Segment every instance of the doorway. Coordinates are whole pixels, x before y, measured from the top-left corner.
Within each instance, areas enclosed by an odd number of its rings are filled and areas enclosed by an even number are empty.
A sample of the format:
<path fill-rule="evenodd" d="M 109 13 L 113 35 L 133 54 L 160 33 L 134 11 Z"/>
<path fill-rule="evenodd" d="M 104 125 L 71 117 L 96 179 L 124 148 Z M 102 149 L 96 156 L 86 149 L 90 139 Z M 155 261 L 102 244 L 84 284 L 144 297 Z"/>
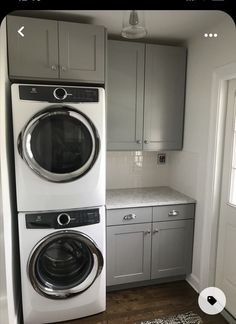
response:
<path fill-rule="evenodd" d="M 228 81 L 228 95 L 226 109 L 226 111 L 224 145 L 222 170 L 221 191 L 219 206 L 218 238 L 216 261 L 216 275 L 215 286 L 223 290 L 226 296 L 227 301 L 226 306 L 226 310 L 236 318 L 236 259 L 235 255 L 236 247 L 236 114 L 236 79 Z"/>
<path fill-rule="evenodd" d="M 230 80 L 236 79 L 236 61 L 216 69 L 213 75 L 210 116 L 208 148 L 208 159 L 205 198 L 206 204 L 204 212 L 204 228 L 202 244 L 201 269 L 201 273 L 199 291 L 200 291 L 207 287 L 216 285 L 216 263 L 218 251 L 217 247 L 218 243 L 219 213 L 220 209 L 222 171 L 223 165 L 225 130 L 227 113 L 228 87 Z M 230 323 L 236 323 L 232 316 L 228 316 L 228 312 L 223 311 L 223 314 Z"/>

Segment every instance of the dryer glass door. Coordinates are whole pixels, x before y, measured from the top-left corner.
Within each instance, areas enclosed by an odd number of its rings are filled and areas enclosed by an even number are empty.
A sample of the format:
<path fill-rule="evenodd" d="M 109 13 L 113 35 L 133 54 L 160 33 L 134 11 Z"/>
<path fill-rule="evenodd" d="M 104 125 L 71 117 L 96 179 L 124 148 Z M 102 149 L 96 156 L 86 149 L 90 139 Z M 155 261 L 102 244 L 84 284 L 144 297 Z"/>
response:
<path fill-rule="evenodd" d="M 103 266 L 103 258 L 101 253 L 98 249 L 93 241 L 87 235 L 74 231 L 60 231 L 47 237 L 35 247 L 29 259 L 28 268 L 29 277 L 34 288 L 41 294 L 50 298 L 56 299 L 59 298 L 67 298 L 83 291 L 89 288 L 99 274 Z"/>
<path fill-rule="evenodd" d="M 97 132 L 93 124 L 87 117 L 75 110 L 65 107 L 50 108 L 33 117 L 19 136 L 19 150 L 22 157 L 33 171 L 42 177 L 50 181 L 57 182 L 66 182 L 74 180 L 82 176 L 89 171 L 95 162 L 99 151 L 99 140 Z"/>

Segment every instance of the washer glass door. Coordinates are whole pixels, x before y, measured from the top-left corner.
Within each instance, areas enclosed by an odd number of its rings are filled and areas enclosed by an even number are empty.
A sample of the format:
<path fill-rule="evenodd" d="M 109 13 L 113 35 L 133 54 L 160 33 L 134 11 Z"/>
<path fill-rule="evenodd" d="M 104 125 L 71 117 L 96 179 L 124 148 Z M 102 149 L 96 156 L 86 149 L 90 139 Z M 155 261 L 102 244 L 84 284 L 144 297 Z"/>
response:
<path fill-rule="evenodd" d="M 97 132 L 91 121 L 83 114 L 69 107 L 56 107 L 42 111 L 31 119 L 19 136 L 18 146 L 21 156 L 32 170 L 42 177 L 50 181 L 57 182 L 66 182 L 74 180 L 82 176 L 89 171 L 95 162 L 99 151 L 99 140 Z"/>
<path fill-rule="evenodd" d="M 82 233 L 74 231 L 60 231 L 46 237 L 35 247 L 30 256 L 28 264 L 28 272 L 30 280 L 35 290 L 46 297 L 55 299 L 62 298 L 67 298 L 77 294 L 89 288 L 101 271 L 103 266 L 103 258 L 101 253 L 92 239 Z"/>

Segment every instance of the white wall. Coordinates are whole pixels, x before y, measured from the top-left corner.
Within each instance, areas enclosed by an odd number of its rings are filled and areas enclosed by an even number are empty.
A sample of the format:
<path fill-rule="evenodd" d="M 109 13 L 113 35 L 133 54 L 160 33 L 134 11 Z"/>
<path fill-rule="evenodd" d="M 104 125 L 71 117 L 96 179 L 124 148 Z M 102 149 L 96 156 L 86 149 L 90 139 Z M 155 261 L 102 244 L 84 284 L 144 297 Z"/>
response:
<path fill-rule="evenodd" d="M 164 186 L 168 184 L 168 155 L 167 157 L 167 161 L 165 165 L 157 165 L 157 152 L 149 152 L 135 151 L 133 152 L 107 152 L 107 189 L 125 188 L 146 187 L 160 186 Z"/>
<path fill-rule="evenodd" d="M 236 31 L 234 23 L 227 14 L 224 21 L 208 30 L 204 30 L 201 35 L 197 35 L 188 41 L 188 54 L 187 77 L 185 122 L 184 141 L 183 151 L 172 153 L 169 160 L 170 174 L 169 182 L 170 186 L 188 195 L 192 196 L 197 200 L 193 262 L 193 272 L 190 280 L 197 290 L 205 288 L 202 286 L 201 269 L 204 260 L 204 246 L 202 246 L 202 237 L 204 225 L 204 220 L 209 216 L 204 213 L 207 202 L 205 199 L 206 192 L 205 191 L 207 172 L 208 152 L 208 146 L 210 113 L 212 82 L 213 73 L 215 69 L 231 62 L 236 61 Z M 218 33 L 218 38 L 207 38 L 203 37 L 204 32 L 214 32 Z"/>
<path fill-rule="evenodd" d="M 10 122 L 10 112 L 11 108 L 10 103 L 10 92 L 7 67 L 6 44 L 6 22 L 3 20 L 0 30 L 0 125 L 0 163 L 1 167 L 0 198 L 0 245 L 1 261 L 0 274 L 1 278 L 0 285 L 0 322 L 3 324 L 16 324 L 18 321 L 18 315 L 20 303 L 20 287 L 18 259 L 18 240 L 16 223 L 17 225 L 17 215 L 15 212 L 15 202 L 13 176 L 11 171 L 13 159 L 11 155 L 11 129 L 9 128 Z"/>

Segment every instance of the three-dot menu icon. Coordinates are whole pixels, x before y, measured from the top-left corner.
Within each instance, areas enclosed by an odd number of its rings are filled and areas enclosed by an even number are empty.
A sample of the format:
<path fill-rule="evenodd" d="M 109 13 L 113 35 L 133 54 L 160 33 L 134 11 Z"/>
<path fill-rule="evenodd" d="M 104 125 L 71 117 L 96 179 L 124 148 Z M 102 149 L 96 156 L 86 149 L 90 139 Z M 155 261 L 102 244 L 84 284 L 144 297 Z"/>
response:
<path fill-rule="evenodd" d="M 204 33 L 204 37 L 206 38 L 210 37 L 208 38 L 217 38 L 218 36 L 218 34 L 216 33 Z"/>

